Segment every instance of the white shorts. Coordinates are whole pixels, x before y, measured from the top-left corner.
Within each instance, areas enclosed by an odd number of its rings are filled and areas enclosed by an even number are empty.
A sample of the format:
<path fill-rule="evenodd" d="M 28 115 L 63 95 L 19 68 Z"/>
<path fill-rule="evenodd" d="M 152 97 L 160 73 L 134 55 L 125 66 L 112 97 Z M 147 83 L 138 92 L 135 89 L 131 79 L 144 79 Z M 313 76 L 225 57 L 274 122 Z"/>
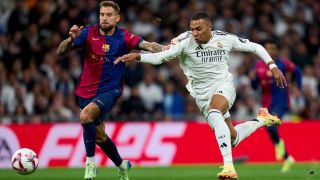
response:
<path fill-rule="evenodd" d="M 227 100 L 229 104 L 228 110 L 231 108 L 235 100 L 236 96 L 236 92 L 234 87 L 232 83 L 226 83 L 219 86 L 213 87 L 208 99 L 196 99 L 196 101 L 197 105 L 201 112 L 207 120 L 208 112 L 208 108 L 211 101 L 211 99 L 214 94 L 218 94 L 224 96 Z M 226 111 L 223 116 L 224 118 L 225 119 L 229 117 L 230 117 L 230 115 L 229 111 Z"/>

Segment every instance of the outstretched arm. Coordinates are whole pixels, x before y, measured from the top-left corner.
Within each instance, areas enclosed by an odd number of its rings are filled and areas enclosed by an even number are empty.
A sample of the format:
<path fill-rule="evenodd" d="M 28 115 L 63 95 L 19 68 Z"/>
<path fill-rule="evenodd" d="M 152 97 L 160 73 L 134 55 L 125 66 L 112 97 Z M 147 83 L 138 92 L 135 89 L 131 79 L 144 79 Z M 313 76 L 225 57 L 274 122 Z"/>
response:
<path fill-rule="evenodd" d="M 149 51 L 153 53 L 160 52 L 164 50 L 164 47 L 161 45 L 155 42 L 148 42 L 143 40 L 139 45 L 139 48 L 143 50 Z"/>
<path fill-rule="evenodd" d="M 278 68 L 274 62 L 269 54 L 264 47 L 259 44 L 251 42 L 250 41 L 246 39 L 242 39 L 235 36 L 231 36 L 229 37 L 233 39 L 233 50 L 238 51 L 250 52 L 255 54 L 259 57 L 268 65 L 271 72 L 276 82 L 278 87 L 283 88 L 287 86 L 287 83 L 285 78 L 281 71 Z"/>
<path fill-rule="evenodd" d="M 283 74 L 278 68 L 274 62 L 273 61 L 269 63 L 268 62 L 269 68 L 276 82 L 278 87 L 282 88 L 287 87 L 287 83 L 285 78 Z"/>
<path fill-rule="evenodd" d="M 121 62 L 129 62 L 137 60 L 146 63 L 148 63 L 156 65 L 160 64 L 166 61 L 168 61 L 180 55 L 183 49 L 183 44 L 178 44 L 174 46 L 167 50 L 156 53 L 140 54 L 142 53 L 130 53 L 117 58 L 114 62 L 114 64 L 117 64 Z"/>
<path fill-rule="evenodd" d="M 73 40 L 80 35 L 80 33 L 83 28 L 83 26 L 80 27 L 80 29 L 77 25 L 73 25 L 70 30 L 69 33 L 69 37 L 60 43 L 60 44 L 57 50 L 57 54 L 61 56 L 66 54 L 70 52 L 74 48 L 73 45 Z"/>
<path fill-rule="evenodd" d="M 117 58 L 114 62 L 115 65 L 121 62 L 129 62 L 136 61 L 140 61 L 141 57 L 141 54 L 139 53 L 131 53 L 127 54 Z"/>

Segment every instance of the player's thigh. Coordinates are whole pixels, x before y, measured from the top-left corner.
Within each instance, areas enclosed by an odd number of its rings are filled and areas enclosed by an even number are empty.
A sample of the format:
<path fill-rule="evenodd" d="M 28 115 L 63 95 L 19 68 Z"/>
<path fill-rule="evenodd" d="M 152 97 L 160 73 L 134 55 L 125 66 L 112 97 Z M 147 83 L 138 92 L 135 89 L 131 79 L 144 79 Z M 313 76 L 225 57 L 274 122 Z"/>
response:
<path fill-rule="evenodd" d="M 106 92 L 105 92 L 98 95 L 93 98 L 92 98 L 91 102 L 95 104 L 99 107 L 100 111 L 100 112 L 99 116 L 95 119 L 95 124 L 98 125 L 101 123 L 103 123 L 104 118 L 104 114 L 112 109 L 116 103 L 117 99 L 120 97 L 121 93 L 121 92 L 113 90 L 110 91 Z"/>
<path fill-rule="evenodd" d="M 87 123 L 93 121 L 94 121 L 96 126 L 103 122 L 105 112 L 106 112 L 110 111 L 115 104 L 118 98 L 120 97 L 121 93 L 120 91 L 113 90 L 98 94 L 95 97 L 86 99 L 78 96 L 78 101 L 80 108 L 81 112 L 80 113 L 80 119 L 81 123 Z"/>
<path fill-rule="evenodd" d="M 98 106 L 93 103 L 91 103 L 91 99 L 89 98 L 84 98 L 77 96 L 78 103 L 80 108 L 80 122 L 83 123 L 87 123 L 95 120 L 98 115 L 99 117 L 99 112 L 100 110 Z"/>
<path fill-rule="evenodd" d="M 215 88 L 210 102 L 209 109 L 216 109 L 220 110 L 223 114 L 227 112 L 232 106 L 235 100 L 236 96 L 235 88 L 234 87 L 232 83 L 225 83 Z"/>
<path fill-rule="evenodd" d="M 109 111 L 113 108 L 116 103 L 117 99 L 120 97 L 121 93 L 121 92 L 113 90 L 110 91 L 102 93 L 99 95 L 95 96 L 92 100 L 92 102 L 99 106 L 99 109 L 100 107 L 102 113 L 108 112 Z"/>
<path fill-rule="evenodd" d="M 229 108 L 228 100 L 223 96 L 219 94 L 215 94 L 212 96 L 208 109 L 209 107 L 209 112 L 212 109 L 216 109 L 222 112 L 223 113 L 225 113 Z"/>
<path fill-rule="evenodd" d="M 209 107 L 209 105 L 211 101 L 212 100 L 204 100 L 196 99 L 196 103 L 200 111 L 206 119 L 207 119 Z M 230 117 L 230 115 L 229 111 L 227 111 L 223 114 L 223 118 L 225 119 L 229 117 Z"/>

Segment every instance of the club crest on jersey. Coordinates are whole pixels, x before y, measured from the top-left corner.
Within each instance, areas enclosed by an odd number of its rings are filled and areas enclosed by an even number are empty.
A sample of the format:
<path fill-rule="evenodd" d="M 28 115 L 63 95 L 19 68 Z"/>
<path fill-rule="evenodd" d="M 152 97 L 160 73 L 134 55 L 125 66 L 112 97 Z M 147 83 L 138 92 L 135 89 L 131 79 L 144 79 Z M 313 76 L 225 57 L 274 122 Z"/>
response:
<path fill-rule="evenodd" d="M 108 44 L 103 44 L 102 47 L 102 51 L 104 52 L 108 52 L 110 48 L 110 45 Z"/>
<path fill-rule="evenodd" d="M 223 44 L 221 42 L 217 42 L 217 47 L 222 48 L 223 48 Z"/>

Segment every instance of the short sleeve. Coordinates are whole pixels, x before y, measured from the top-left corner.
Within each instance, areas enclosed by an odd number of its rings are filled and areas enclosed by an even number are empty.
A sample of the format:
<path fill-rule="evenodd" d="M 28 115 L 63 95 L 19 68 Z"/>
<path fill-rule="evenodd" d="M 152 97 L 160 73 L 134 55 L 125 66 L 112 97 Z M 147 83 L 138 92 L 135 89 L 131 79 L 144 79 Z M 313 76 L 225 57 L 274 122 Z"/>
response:
<path fill-rule="evenodd" d="M 82 47 L 84 46 L 88 35 L 88 31 L 89 27 L 87 27 L 83 29 L 78 37 L 74 39 L 73 44 L 74 47 L 77 48 Z"/>
<path fill-rule="evenodd" d="M 140 48 L 139 47 L 140 42 L 142 42 L 142 38 L 138 36 L 133 34 L 126 30 L 122 30 L 124 31 L 124 38 L 126 45 L 129 50 L 136 49 Z"/>

